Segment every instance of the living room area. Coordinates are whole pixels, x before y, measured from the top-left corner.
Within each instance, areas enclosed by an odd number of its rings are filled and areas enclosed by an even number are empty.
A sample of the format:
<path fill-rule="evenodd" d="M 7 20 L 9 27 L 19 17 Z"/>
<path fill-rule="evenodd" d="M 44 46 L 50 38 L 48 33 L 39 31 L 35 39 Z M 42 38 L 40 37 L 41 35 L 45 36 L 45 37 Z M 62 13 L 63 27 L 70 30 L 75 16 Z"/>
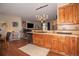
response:
<path fill-rule="evenodd" d="M 51 24 L 52 25 L 52 23 L 52 22 L 57 21 L 55 20 L 52 21 L 53 18 L 54 20 L 56 17 L 55 18 L 56 12 L 57 4 L 53 3 L 55 4 L 44 3 L 46 4 L 42 3 L 43 4 L 39 3 L 38 4 L 36 3 L 32 3 L 26 4 L 28 3 L 24 4 L 23 3 L 21 4 L 22 3 L 18 4 L 14 3 L 15 4 L 2 3 L 4 4 L 0 4 L 1 9 L 0 10 L 1 10 L 0 13 L 1 11 L 0 16 L 0 55 L 5 56 L 15 56 L 19 55 L 20 56 L 28 56 L 29 54 L 24 52 L 19 49 L 20 48 L 26 45 L 28 45 L 29 48 L 29 44 L 33 44 L 33 33 L 34 31 L 38 31 L 41 32 L 43 28 L 43 26 L 43 25 L 37 17 L 39 16 L 43 16 L 45 20 L 46 18 L 47 20 L 49 16 L 49 19 L 49 20 L 44 21 L 48 23 L 47 24 L 44 25 L 45 26 L 49 26 L 49 27 L 50 28 L 45 27 L 45 30 L 49 29 L 48 30 L 52 29 L 50 30 L 55 29 L 51 27 L 54 27 L 54 25 L 52 26 L 50 26 L 50 25 L 49 23 L 51 23 Z M 50 18 L 50 16 L 47 15 L 49 14 L 50 15 L 52 8 L 50 7 L 53 5 L 55 6 L 52 6 L 56 8 L 52 11 L 55 11 L 52 18 L 51 20 Z M 52 54 L 51 50 L 48 55 L 59 55 L 61 54 L 54 53 Z M 41 54 L 47 55 L 47 53 L 43 54 L 45 53 L 39 54 L 40 53 L 39 51 L 38 55 L 43 55 Z M 41 10 L 41 6 L 43 10 L 44 9 L 44 10 L 39 11 L 40 8 Z M 33 52 L 35 56 L 37 54 Z M 44 8 L 42 7 L 45 7 L 45 10 Z M 39 50 L 38 48 L 37 50 Z M 43 49 L 42 51 L 44 51 Z M 39 6 L 36 6 L 37 5 Z M 38 14 L 40 15 L 37 15 Z"/>
<path fill-rule="evenodd" d="M 38 21 L 34 21 L 30 20 L 31 21 L 27 20 L 22 20 L 21 17 L 13 16 L 2 16 L 1 14 L 2 18 L 0 18 L 0 35 L 1 33 L 0 40 L 1 38 L 0 42 L 1 46 L 0 44 L 0 55 L 3 56 L 31 56 L 29 54 L 24 52 L 19 49 L 20 48 L 27 45 L 32 44 L 33 44 L 33 36 L 32 38 L 33 34 L 32 32 L 38 30 L 36 31 L 41 31 L 42 27 L 43 26 L 39 26 L 42 24 Z M 46 54 L 45 55 L 51 56 L 54 55 L 52 56 L 56 55 L 60 56 L 62 54 L 59 54 L 51 51 Z M 37 54 L 40 55 L 42 54 Z M 35 54 L 36 56 L 36 53 Z"/>

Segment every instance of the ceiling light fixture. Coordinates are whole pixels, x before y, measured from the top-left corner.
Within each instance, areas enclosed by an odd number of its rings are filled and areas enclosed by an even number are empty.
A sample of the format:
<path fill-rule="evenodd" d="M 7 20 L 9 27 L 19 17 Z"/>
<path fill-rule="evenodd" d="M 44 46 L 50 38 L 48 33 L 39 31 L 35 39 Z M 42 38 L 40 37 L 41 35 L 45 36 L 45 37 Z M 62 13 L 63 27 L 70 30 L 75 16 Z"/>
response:
<path fill-rule="evenodd" d="M 40 8 L 36 8 L 36 10 L 38 10 L 42 8 L 47 7 L 49 5 L 45 5 L 43 6 L 38 7 Z"/>

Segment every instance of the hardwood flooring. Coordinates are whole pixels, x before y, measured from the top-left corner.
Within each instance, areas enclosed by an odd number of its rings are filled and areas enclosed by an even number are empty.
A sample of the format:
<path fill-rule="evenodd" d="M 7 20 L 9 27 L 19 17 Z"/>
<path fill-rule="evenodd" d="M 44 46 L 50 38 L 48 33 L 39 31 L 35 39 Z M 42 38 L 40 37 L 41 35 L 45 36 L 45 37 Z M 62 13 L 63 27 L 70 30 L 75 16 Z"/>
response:
<path fill-rule="evenodd" d="M 30 55 L 26 54 L 18 49 L 19 48 L 22 46 L 26 45 L 27 43 L 28 45 L 27 41 L 22 39 L 23 40 L 19 40 L 13 41 L 9 43 L 9 47 L 7 48 L 0 49 L 0 56 L 28 56 Z M 63 56 L 54 52 L 51 52 L 51 50 L 48 54 L 48 56 Z"/>

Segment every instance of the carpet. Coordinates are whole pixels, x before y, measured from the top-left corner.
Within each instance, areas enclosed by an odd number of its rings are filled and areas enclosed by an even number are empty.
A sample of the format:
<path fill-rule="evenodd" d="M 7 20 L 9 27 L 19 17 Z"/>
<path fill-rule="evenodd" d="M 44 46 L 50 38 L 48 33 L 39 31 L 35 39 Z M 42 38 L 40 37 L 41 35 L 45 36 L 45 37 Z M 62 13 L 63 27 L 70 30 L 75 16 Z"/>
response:
<path fill-rule="evenodd" d="M 25 53 L 30 55 L 31 56 L 46 56 L 48 54 L 49 50 L 50 49 L 40 47 L 36 45 L 30 44 L 28 44 L 20 48 L 19 49 Z"/>

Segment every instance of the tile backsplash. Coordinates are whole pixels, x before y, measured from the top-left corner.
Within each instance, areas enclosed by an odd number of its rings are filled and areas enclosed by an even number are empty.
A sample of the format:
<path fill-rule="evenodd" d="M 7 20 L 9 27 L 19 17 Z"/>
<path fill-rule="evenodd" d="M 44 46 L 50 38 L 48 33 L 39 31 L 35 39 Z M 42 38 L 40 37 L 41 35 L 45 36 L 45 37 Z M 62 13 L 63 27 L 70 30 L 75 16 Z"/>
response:
<path fill-rule="evenodd" d="M 79 30 L 79 24 L 60 24 L 62 25 L 58 25 L 58 30 Z"/>

